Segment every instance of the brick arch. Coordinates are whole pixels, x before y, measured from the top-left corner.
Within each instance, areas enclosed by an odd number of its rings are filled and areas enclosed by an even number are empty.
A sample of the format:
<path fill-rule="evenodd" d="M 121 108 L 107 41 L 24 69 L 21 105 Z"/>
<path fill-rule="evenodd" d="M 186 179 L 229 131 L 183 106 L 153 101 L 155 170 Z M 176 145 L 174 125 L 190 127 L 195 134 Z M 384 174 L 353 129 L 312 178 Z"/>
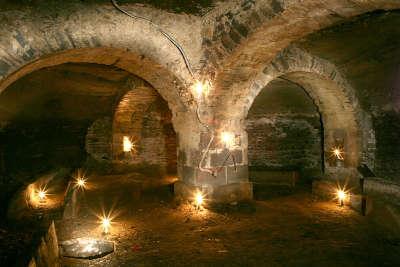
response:
<path fill-rule="evenodd" d="M 366 163 L 371 160 L 366 152 L 374 148 L 367 147 L 367 144 L 372 144 L 369 134 L 372 129 L 370 120 L 359 106 L 357 99 L 354 94 L 354 90 L 333 64 L 309 54 L 295 47 L 290 47 L 279 54 L 273 62 L 264 68 L 263 72 L 256 77 L 251 87 L 242 91 L 243 99 L 235 102 L 233 110 L 242 107 L 238 115 L 241 119 L 247 117 L 247 113 L 255 99 L 260 92 L 271 81 L 277 78 L 283 78 L 299 85 L 303 88 L 313 100 L 321 114 L 324 125 L 325 138 L 325 150 L 329 150 L 335 143 L 335 139 L 340 138 L 345 140 L 345 147 L 347 155 L 347 162 L 350 167 L 357 167 L 361 162 Z"/>
<path fill-rule="evenodd" d="M 147 23 L 140 20 L 135 20 L 115 10 L 110 4 L 88 5 L 67 3 L 62 7 L 51 7 L 51 11 L 35 9 L 21 9 L 17 11 L 5 11 L 0 14 L 2 25 L 0 32 L 0 91 L 21 77 L 38 69 L 68 62 L 85 62 L 112 65 L 128 71 L 148 81 L 167 101 L 173 111 L 184 109 L 192 95 L 186 89 L 186 83 L 191 77 L 180 54 L 175 47 L 154 28 Z M 176 25 L 168 26 L 173 33 L 177 30 L 176 38 L 185 44 L 187 42 L 183 25 L 188 24 L 186 28 L 190 28 L 190 19 L 180 18 Z M 147 12 L 156 20 L 167 23 L 172 20 L 176 20 L 175 15 L 161 11 L 144 9 L 143 14 Z M 189 57 L 193 56 L 196 46 L 192 41 L 193 45 L 186 50 Z M 127 5 L 126 9 L 131 9 L 133 5 Z M 134 6 L 135 10 L 141 7 Z"/>
<path fill-rule="evenodd" d="M 253 79 L 266 63 L 271 62 L 277 54 L 293 42 L 312 33 L 355 16 L 376 10 L 388 10 L 400 8 L 400 1 L 394 0 L 356 0 L 348 1 L 338 0 L 326 1 L 304 0 L 300 1 L 267 0 L 263 1 L 236 1 L 226 5 L 224 9 L 212 11 L 209 16 L 216 20 L 205 25 L 205 45 L 204 62 L 208 62 L 203 71 L 216 72 L 215 84 L 216 94 L 220 95 L 220 99 L 229 94 L 235 94 L 244 87 L 248 87 Z"/>
<path fill-rule="evenodd" d="M 176 173 L 177 157 L 177 151 L 176 134 L 172 125 L 172 115 L 165 100 L 158 94 L 156 90 L 147 84 L 139 84 L 133 88 L 122 96 L 115 110 L 112 126 L 112 157 L 114 165 L 123 169 L 136 168 L 143 168 L 150 165 L 162 172 L 172 173 Z M 135 145 L 134 151 L 130 153 L 123 152 L 123 140 L 124 136 L 128 137 Z"/>

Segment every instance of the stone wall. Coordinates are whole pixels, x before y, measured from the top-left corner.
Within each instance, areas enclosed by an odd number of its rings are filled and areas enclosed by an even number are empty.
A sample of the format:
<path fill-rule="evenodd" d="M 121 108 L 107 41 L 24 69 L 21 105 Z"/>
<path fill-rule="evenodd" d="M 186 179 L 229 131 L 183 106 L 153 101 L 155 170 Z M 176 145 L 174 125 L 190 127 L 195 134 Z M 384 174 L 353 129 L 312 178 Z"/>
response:
<path fill-rule="evenodd" d="M 282 114 L 274 117 L 270 116 L 257 119 L 253 118 L 249 120 L 247 128 L 249 141 L 248 152 L 249 167 L 255 170 L 259 169 L 282 170 L 321 170 L 320 123 L 318 117 L 309 116 L 309 117 L 299 115 L 298 117 L 293 116 L 289 117 Z"/>
<path fill-rule="evenodd" d="M 89 4 L 73 1 L 46 6 L 40 5 L 8 7 L 1 10 L 0 15 L 3 26 L 0 30 L 0 91 L 4 90 L 15 81 L 36 70 L 69 62 L 79 62 L 103 64 L 123 69 L 144 79 L 166 100 L 171 111 L 174 128 L 179 136 L 178 145 L 181 157 L 181 180 L 200 186 L 211 185 L 216 188 L 229 183 L 247 183 L 247 135 L 244 124 L 247 113 L 255 97 L 270 81 L 282 76 L 301 85 L 314 100 L 323 118 L 325 148 L 331 149 L 338 132 L 346 153 L 346 166 L 354 169 L 359 163 L 374 162 L 373 147 L 366 148 L 365 144 L 373 144 L 374 131 L 370 127 L 369 115 L 365 116 L 355 89 L 365 88 L 348 81 L 344 72 L 323 55 L 317 55 L 288 45 L 309 34 L 357 15 L 375 10 L 400 8 L 400 2 L 396 0 L 376 0 L 332 1 L 296 0 L 292 1 L 272 0 L 249 1 L 236 0 L 232 1 L 217 1 L 212 9 L 203 16 L 171 13 L 143 5 L 120 3 L 126 10 L 143 15 L 172 35 L 185 51 L 187 57 L 185 62 L 180 52 L 158 29 L 144 20 L 134 19 L 117 10 L 109 3 L 100 2 Z M 171 133 L 171 127 L 164 128 L 157 106 L 153 107 L 146 104 L 144 114 L 153 114 L 144 116 L 132 124 L 142 125 L 141 130 L 119 128 L 119 136 L 113 137 L 111 158 L 125 166 L 131 162 L 162 165 L 160 159 L 168 167 L 168 156 L 175 145 L 172 141 L 157 139 L 154 135 L 162 129 Z M 215 130 L 216 139 L 221 131 L 232 131 L 240 141 L 233 151 L 240 160 L 241 172 L 230 164 L 218 178 L 205 171 L 201 171 L 198 165 L 206 148 L 201 136 L 207 131 L 196 118 L 196 104 L 190 88 L 194 78 L 213 79 L 213 88 L 202 110 L 201 118 Z M 122 133 L 138 140 L 138 149 L 146 158 L 121 155 L 120 150 Z M 226 154 L 226 150 L 216 145 L 208 155 L 206 167 L 219 168 Z M 286 128 L 289 133 L 293 131 L 279 114 L 275 120 L 272 130 Z M 311 129 L 317 125 L 305 118 L 296 128 Z M 165 152 L 155 148 L 148 150 L 159 141 Z M 110 115 L 102 114 L 91 121 Z M 101 154 L 105 155 L 107 149 L 103 146 Z M 335 47 L 335 51 L 342 53 L 343 49 Z M 342 39 L 337 37 L 338 44 L 343 44 Z M 80 83 L 76 83 L 74 88 L 79 88 Z M 49 105 L 58 106 L 55 101 Z M 346 61 L 352 61 L 351 55 Z M 363 50 L 355 47 L 358 52 Z"/>
<path fill-rule="evenodd" d="M 383 177 L 387 179 L 395 181 L 399 184 L 400 180 L 400 115 L 394 111 L 381 113 L 374 118 L 374 127 L 376 130 L 376 145 L 377 149 L 376 152 L 375 173 L 378 177 Z"/>
<path fill-rule="evenodd" d="M 305 175 L 316 175 L 321 172 L 322 168 L 321 124 L 319 115 L 311 99 L 307 96 L 302 88 L 292 83 L 279 79 L 272 82 L 260 92 L 250 110 L 247 118 L 248 148 L 248 159 L 250 171 L 281 170 L 293 170 L 302 172 Z"/>

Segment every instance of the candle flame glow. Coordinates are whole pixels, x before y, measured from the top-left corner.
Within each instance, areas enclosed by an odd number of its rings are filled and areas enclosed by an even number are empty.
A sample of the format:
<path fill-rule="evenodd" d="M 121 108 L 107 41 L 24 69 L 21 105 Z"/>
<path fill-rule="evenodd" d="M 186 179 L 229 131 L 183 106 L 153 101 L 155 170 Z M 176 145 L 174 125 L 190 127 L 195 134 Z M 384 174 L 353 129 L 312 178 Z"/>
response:
<path fill-rule="evenodd" d="M 207 96 L 209 93 L 211 87 L 211 83 L 208 81 L 203 81 L 197 80 L 192 86 L 192 92 L 195 97 L 195 98 L 199 99 L 203 96 Z"/>
<path fill-rule="evenodd" d="M 109 232 L 111 225 L 111 219 L 108 217 L 102 217 L 101 220 L 101 224 L 103 231 L 105 234 L 109 233 Z"/>
<path fill-rule="evenodd" d="M 82 178 L 78 178 L 76 182 L 77 186 L 81 188 L 85 188 L 86 181 Z"/>
<path fill-rule="evenodd" d="M 38 196 L 40 200 L 45 200 L 45 199 L 47 195 L 46 191 L 42 189 L 39 189 L 37 193 Z"/>
<path fill-rule="evenodd" d="M 200 207 L 204 202 L 204 198 L 202 194 L 199 192 L 197 192 L 195 196 L 195 200 L 196 206 Z"/>
<path fill-rule="evenodd" d="M 334 147 L 331 152 L 332 152 L 332 155 L 338 159 L 340 160 L 344 160 L 344 152 L 341 148 L 337 147 Z"/>
<path fill-rule="evenodd" d="M 82 169 L 78 169 L 73 177 L 75 181 L 73 182 L 75 183 L 74 187 L 77 188 L 82 189 L 86 189 L 87 187 L 87 181 L 86 174 Z"/>
<path fill-rule="evenodd" d="M 124 136 L 123 139 L 123 151 L 126 152 L 131 152 L 133 150 L 134 146 L 133 142 L 131 140 L 128 136 Z"/>
<path fill-rule="evenodd" d="M 345 202 L 348 198 L 349 196 L 349 192 L 344 189 L 339 187 L 338 189 L 337 187 L 336 193 L 336 197 L 339 202 L 339 205 L 342 206 L 343 206 Z"/>
<path fill-rule="evenodd" d="M 346 198 L 346 194 L 345 191 L 341 190 L 338 190 L 337 195 L 338 195 L 338 199 L 342 201 Z"/>

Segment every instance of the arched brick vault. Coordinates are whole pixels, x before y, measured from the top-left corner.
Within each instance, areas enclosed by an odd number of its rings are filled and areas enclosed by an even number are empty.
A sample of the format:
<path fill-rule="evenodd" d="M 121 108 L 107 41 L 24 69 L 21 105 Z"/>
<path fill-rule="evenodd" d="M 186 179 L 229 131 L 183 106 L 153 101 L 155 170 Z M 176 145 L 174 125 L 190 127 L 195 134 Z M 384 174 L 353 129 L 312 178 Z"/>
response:
<path fill-rule="evenodd" d="M 21 8 L 17 11 L 0 11 L 0 20 L 2 26 L 0 30 L 0 91 L 24 75 L 38 69 L 68 62 L 85 62 L 112 65 L 128 71 L 148 81 L 162 96 L 168 103 L 174 114 L 178 111 L 185 110 L 191 100 L 191 94 L 187 90 L 187 84 L 191 79 L 181 56 L 175 47 L 153 27 L 146 22 L 133 19 L 116 10 L 110 4 L 98 5 L 66 4 L 61 7 L 52 6 L 45 10 Z M 176 39 L 184 46 L 189 57 L 194 63 L 201 54 L 200 21 L 197 17 L 185 15 L 172 14 L 154 9 L 141 7 L 134 5 L 124 5 L 124 9 L 135 11 L 147 16 L 173 34 Z"/>
<path fill-rule="evenodd" d="M 345 139 L 345 145 L 347 156 L 347 161 L 351 167 L 355 167 L 361 162 L 368 163 L 371 159 L 367 152 L 374 148 L 366 147 L 374 142 L 370 140 L 373 136 L 373 132 L 369 118 L 361 109 L 355 96 L 355 91 L 334 65 L 325 60 L 316 57 L 298 48 L 291 46 L 283 51 L 257 75 L 250 87 L 242 90 L 239 95 L 232 96 L 229 103 L 230 107 L 229 111 L 238 111 L 233 116 L 240 120 L 246 118 L 249 110 L 254 100 L 263 88 L 271 81 L 277 78 L 281 77 L 297 84 L 306 90 L 317 106 L 323 120 L 325 131 L 325 149 L 329 150 L 334 143 L 334 139 L 339 137 Z"/>
<path fill-rule="evenodd" d="M 277 53 L 286 47 L 292 42 L 321 29 L 355 16 L 368 12 L 381 9 L 387 10 L 400 8 L 400 1 L 396 0 L 332 0 L 328 1 L 304 0 L 276 0 L 254 1 L 242 1 L 236 0 L 213 10 L 206 16 L 203 32 L 204 55 L 203 59 L 204 67 L 204 72 L 215 72 L 215 81 L 217 100 L 215 106 L 224 105 L 224 96 L 233 94 L 250 85 L 253 79 L 266 63 L 271 62 Z"/>

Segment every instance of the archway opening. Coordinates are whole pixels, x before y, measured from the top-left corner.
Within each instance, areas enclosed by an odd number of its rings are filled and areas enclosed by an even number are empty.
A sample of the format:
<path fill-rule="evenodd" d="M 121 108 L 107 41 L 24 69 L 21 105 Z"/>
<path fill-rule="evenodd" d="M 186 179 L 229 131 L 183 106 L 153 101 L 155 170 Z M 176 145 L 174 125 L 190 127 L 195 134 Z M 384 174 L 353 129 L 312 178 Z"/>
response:
<path fill-rule="evenodd" d="M 106 122 L 109 129 L 106 134 L 104 131 L 104 118 L 94 122 L 90 128 L 87 137 L 87 149 L 96 162 L 104 162 L 107 164 L 112 164 L 112 169 L 113 173 L 118 173 L 141 172 L 151 177 L 160 178 L 175 177 L 177 170 L 177 150 L 176 135 L 172 123 L 172 115 L 165 100 L 147 83 L 138 79 L 132 82 L 130 90 L 126 91 L 121 97 L 115 107 L 112 121 Z M 103 139 L 110 140 L 106 143 L 98 143 Z"/>
<path fill-rule="evenodd" d="M 33 233 L 26 242 L 22 251 L 27 251 L 36 247 L 43 226 L 63 209 L 63 218 L 68 215 L 67 207 L 70 202 L 70 195 L 79 168 L 86 174 L 87 184 L 93 184 L 91 173 L 95 176 L 110 175 L 110 181 L 114 184 L 122 183 L 132 185 L 132 180 L 139 183 L 146 182 L 149 173 L 157 178 L 164 178 L 167 173 L 171 177 L 176 174 L 176 135 L 172 125 L 172 114 L 167 103 L 151 85 L 142 79 L 124 70 L 113 66 L 90 63 L 65 63 L 38 69 L 18 79 L 8 86 L 0 95 L 0 115 L 1 137 L 0 146 L 1 198 L 2 204 L 0 225 L 14 229 L 9 233 Z M 43 185 L 45 194 L 45 201 L 32 208 L 26 193 L 31 185 L 38 186 L 33 193 L 38 195 Z M 120 153 L 125 135 L 129 137 L 133 147 L 129 153 Z M 21 263 L 27 261 L 30 254 L 24 255 L 11 254 L 11 258 L 21 258 Z M 119 193 L 123 200 L 125 195 L 132 199 L 132 191 Z M 129 172 L 142 174 L 133 176 L 121 175 Z M 52 204 L 59 200 L 54 210 Z M 43 220 L 36 220 L 37 216 L 42 216 Z M 9 253 L 19 253 L 17 249 Z"/>
<path fill-rule="evenodd" d="M 313 178 L 320 177 L 324 171 L 323 126 L 322 119 L 317 107 L 301 86 L 283 78 L 277 78 L 269 83 L 256 97 L 248 113 L 247 120 L 248 148 L 249 177 L 254 187 L 256 198 L 266 186 L 274 185 L 291 187 L 300 182 L 309 183 Z"/>

